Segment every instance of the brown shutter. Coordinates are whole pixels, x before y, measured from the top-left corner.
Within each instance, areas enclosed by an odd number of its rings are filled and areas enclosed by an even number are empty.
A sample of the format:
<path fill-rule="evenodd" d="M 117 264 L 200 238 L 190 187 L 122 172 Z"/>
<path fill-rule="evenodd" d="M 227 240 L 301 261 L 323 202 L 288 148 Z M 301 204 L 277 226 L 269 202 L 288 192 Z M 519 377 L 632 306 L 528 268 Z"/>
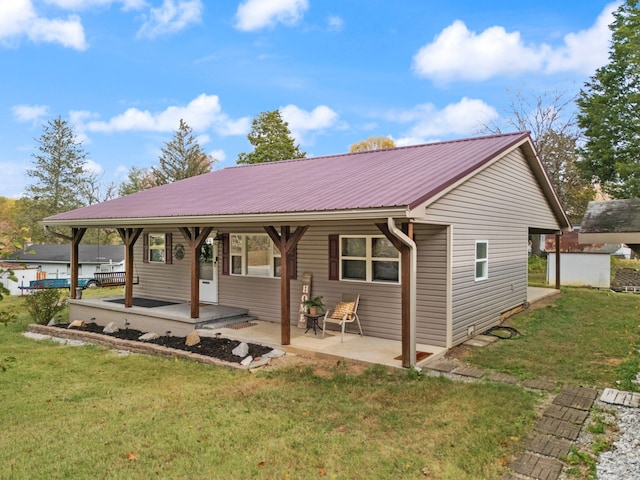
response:
<path fill-rule="evenodd" d="M 143 250 L 142 259 L 143 263 L 149 263 L 149 242 L 148 233 L 144 233 L 143 236 Z"/>
<path fill-rule="evenodd" d="M 328 280 L 339 280 L 339 235 L 333 234 L 328 236 L 328 243 L 329 247 L 328 252 Z"/>
<path fill-rule="evenodd" d="M 289 279 L 296 280 L 297 278 L 297 247 L 295 247 L 288 256 L 288 273 Z"/>
<path fill-rule="evenodd" d="M 221 234 L 222 240 L 222 275 L 230 275 L 230 241 L 228 233 Z"/>
<path fill-rule="evenodd" d="M 172 264 L 172 233 L 166 233 L 165 236 L 165 263 L 168 264 Z"/>

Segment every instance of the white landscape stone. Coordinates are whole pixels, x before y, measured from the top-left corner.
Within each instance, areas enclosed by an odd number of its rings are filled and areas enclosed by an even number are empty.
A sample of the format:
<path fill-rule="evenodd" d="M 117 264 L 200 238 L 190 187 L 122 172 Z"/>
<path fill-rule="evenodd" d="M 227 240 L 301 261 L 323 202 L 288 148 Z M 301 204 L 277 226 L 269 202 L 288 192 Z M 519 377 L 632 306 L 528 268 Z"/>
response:
<path fill-rule="evenodd" d="M 142 335 L 138 338 L 138 340 L 143 341 L 149 341 L 154 340 L 160 337 L 161 336 L 157 333 L 153 332 L 149 332 Z"/>
<path fill-rule="evenodd" d="M 246 357 L 240 362 L 242 366 L 247 366 L 251 364 L 253 360 L 253 357 L 250 355 Z"/>
<path fill-rule="evenodd" d="M 103 332 L 104 333 L 116 333 L 120 330 L 119 329 L 115 324 L 114 322 L 110 322 L 104 327 Z"/>
<path fill-rule="evenodd" d="M 232 354 L 243 358 L 247 356 L 249 352 L 249 347 L 247 343 L 243 342 L 242 341 L 239 345 L 232 350 Z"/>

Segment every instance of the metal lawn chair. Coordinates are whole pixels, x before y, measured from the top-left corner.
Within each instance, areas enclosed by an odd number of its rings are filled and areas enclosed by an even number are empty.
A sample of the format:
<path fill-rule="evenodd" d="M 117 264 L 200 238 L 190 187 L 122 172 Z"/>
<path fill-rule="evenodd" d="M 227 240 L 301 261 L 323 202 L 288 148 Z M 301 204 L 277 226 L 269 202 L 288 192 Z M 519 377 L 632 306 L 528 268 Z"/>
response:
<path fill-rule="evenodd" d="M 337 325 L 341 326 L 341 342 L 344 342 L 344 337 L 345 327 L 347 323 L 357 322 L 361 337 L 363 334 L 357 311 L 359 300 L 359 295 L 343 293 L 340 301 L 331 309 L 327 310 L 324 317 L 323 328 L 323 337 L 324 339 L 327 323 L 337 324 Z"/>

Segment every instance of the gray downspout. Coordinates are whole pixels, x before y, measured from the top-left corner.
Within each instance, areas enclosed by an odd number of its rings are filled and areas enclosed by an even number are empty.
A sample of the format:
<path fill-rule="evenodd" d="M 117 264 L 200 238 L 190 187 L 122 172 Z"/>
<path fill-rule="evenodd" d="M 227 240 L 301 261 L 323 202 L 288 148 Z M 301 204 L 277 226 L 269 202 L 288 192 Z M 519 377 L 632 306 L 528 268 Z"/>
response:
<path fill-rule="evenodd" d="M 414 241 L 401 231 L 397 227 L 393 218 L 388 217 L 387 224 L 390 232 L 404 244 L 408 246 L 410 250 L 410 284 L 409 288 L 410 304 L 410 326 L 409 330 L 410 356 L 410 361 L 411 367 L 417 370 L 422 370 L 416 364 L 416 338 L 417 292 L 417 247 Z M 404 264 L 402 267 L 405 268 Z"/>

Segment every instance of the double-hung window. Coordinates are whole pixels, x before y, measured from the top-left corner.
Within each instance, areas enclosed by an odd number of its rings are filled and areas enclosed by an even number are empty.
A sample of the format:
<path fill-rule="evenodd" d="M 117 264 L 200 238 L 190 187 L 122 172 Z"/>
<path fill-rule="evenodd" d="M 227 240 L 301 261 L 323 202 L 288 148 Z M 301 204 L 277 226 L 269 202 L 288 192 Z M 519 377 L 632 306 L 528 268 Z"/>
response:
<path fill-rule="evenodd" d="M 280 277 L 281 273 L 281 258 L 280 253 L 267 234 L 230 234 L 229 238 L 230 246 L 230 270 L 232 275 L 237 275 L 267 277 Z"/>
<path fill-rule="evenodd" d="M 166 239 L 165 234 L 161 233 L 148 233 L 148 256 L 149 262 L 154 263 L 165 263 L 166 257 Z"/>
<path fill-rule="evenodd" d="M 340 280 L 352 280 L 370 282 L 380 282 L 399 283 L 400 256 L 398 250 L 383 236 L 355 236 L 345 235 L 340 237 Z"/>
<path fill-rule="evenodd" d="M 476 281 L 488 279 L 488 241 L 484 240 L 482 241 L 476 241 L 475 246 L 475 279 Z"/>

